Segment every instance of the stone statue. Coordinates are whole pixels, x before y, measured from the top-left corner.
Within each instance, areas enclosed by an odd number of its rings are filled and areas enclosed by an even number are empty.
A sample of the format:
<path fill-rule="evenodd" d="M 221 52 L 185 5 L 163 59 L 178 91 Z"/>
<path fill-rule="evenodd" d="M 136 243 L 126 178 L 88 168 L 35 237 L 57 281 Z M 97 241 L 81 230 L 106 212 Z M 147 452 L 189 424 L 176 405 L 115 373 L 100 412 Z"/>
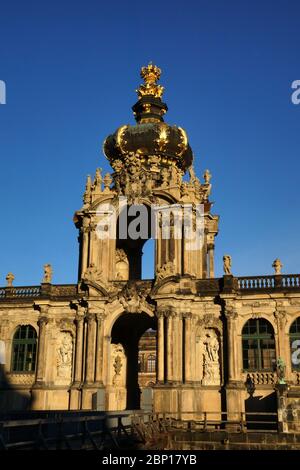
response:
<path fill-rule="evenodd" d="M 43 283 L 51 283 L 52 279 L 52 275 L 53 273 L 51 264 L 45 264 L 44 267 L 44 272 Z"/>
<path fill-rule="evenodd" d="M 279 275 L 281 274 L 281 270 L 283 266 L 280 260 L 281 259 L 276 258 L 273 263 L 272 266 L 273 267 L 275 271 L 275 275 Z"/>
<path fill-rule="evenodd" d="M 116 249 L 116 279 L 119 280 L 128 280 L 129 276 L 129 264 L 127 256 L 124 250 L 122 249 Z"/>
<path fill-rule="evenodd" d="M 212 186 L 210 182 L 211 178 L 212 175 L 210 174 L 209 170 L 205 170 L 203 177 L 205 182 L 203 186 L 202 185 L 203 191 L 204 200 L 207 201 L 210 195 Z"/>
<path fill-rule="evenodd" d="M 62 378 L 71 378 L 72 366 L 72 352 L 73 348 L 71 335 L 68 333 L 61 333 L 61 343 L 58 349 L 57 366 L 57 375 Z"/>
<path fill-rule="evenodd" d="M 101 168 L 97 168 L 96 170 L 94 182 L 94 189 L 102 191 L 102 176 L 101 174 L 102 170 Z"/>
<path fill-rule="evenodd" d="M 170 261 L 166 263 L 161 267 L 157 269 L 156 278 L 158 280 L 160 280 L 169 276 L 175 275 L 175 267 L 173 262 Z"/>
<path fill-rule="evenodd" d="M 119 343 L 120 344 L 112 344 L 112 366 L 114 374 L 113 375 L 112 380 L 112 384 L 116 386 L 124 386 L 125 384 L 124 380 L 125 380 L 124 376 L 125 372 L 123 365 L 125 360 L 125 355 L 123 346 Z"/>
<path fill-rule="evenodd" d="M 224 274 L 227 275 L 231 275 L 231 256 L 229 255 L 224 255 L 223 258 L 223 266 Z"/>
<path fill-rule="evenodd" d="M 188 170 L 190 178 L 190 183 L 194 184 L 197 178 L 195 174 L 194 168 L 193 165 L 191 165 Z"/>
<path fill-rule="evenodd" d="M 278 383 L 280 384 L 284 384 L 286 383 L 285 378 L 285 372 L 286 368 L 284 360 L 280 357 L 277 360 L 277 369 Z"/>
<path fill-rule="evenodd" d="M 207 357 L 209 361 L 216 362 L 218 362 L 219 356 L 218 358 L 219 344 L 217 338 L 211 333 L 206 334 L 207 338 L 205 342 L 206 346 Z"/>
<path fill-rule="evenodd" d="M 7 283 L 7 287 L 11 287 L 13 286 L 13 282 L 15 278 L 15 275 L 14 277 L 13 272 L 12 274 L 11 272 L 7 274 L 6 279 Z"/>
<path fill-rule="evenodd" d="M 219 352 L 219 342 L 216 333 L 211 329 L 206 331 L 207 332 L 203 340 L 204 349 L 203 358 L 203 374 L 202 385 L 220 385 L 220 375 Z"/>
<path fill-rule="evenodd" d="M 102 271 L 99 271 L 96 267 L 94 263 L 92 261 L 89 266 L 84 273 L 83 278 L 84 280 L 91 281 L 101 281 L 102 275 Z"/>
<path fill-rule="evenodd" d="M 86 205 L 90 203 L 91 197 L 92 184 L 91 177 L 89 174 L 87 177 L 85 191 L 83 197 L 83 201 L 85 206 Z"/>
<path fill-rule="evenodd" d="M 203 176 L 205 183 L 206 184 L 210 184 L 210 181 L 212 176 L 209 170 L 207 169 L 206 169 L 203 175 Z"/>
<path fill-rule="evenodd" d="M 111 173 L 106 173 L 106 174 L 103 180 L 104 184 L 104 191 L 105 193 L 110 192 L 110 186 L 112 182 L 112 178 L 110 174 Z"/>

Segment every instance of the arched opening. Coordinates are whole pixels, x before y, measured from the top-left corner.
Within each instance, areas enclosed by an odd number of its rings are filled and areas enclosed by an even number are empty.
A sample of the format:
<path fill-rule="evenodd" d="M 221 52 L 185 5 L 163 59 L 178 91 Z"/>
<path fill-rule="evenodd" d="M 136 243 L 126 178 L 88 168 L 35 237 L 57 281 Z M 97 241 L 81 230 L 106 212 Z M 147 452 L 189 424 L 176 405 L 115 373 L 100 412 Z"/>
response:
<path fill-rule="evenodd" d="M 140 337 L 139 344 L 139 356 L 138 360 L 139 366 L 139 374 L 138 379 L 140 388 L 148 387 L 148 386 L 156 381 L 156 360 L 157 334 L 156 330 L 149 329 Z"/>
<path fill-rule="evenodd" d="M 37 335 L 37 334 L 35 329 L 30 325 L 23 325 L 18 327 L 15 333 L 13 338 L 12 349 L 12 366 L 11 368 L 12 372 L 34 372 L 36 364 Z"/>
<path fill-rule="evenodd" d="M 242 329 L 243 361 L 243 370 L 247 372 L 248 396 L 245 401 L 245 409 L 246 413 L 247 429 L 273 430 L 277 428 L 277 415 L 276 394 L 273 387 L 264 388 L 263 385 L 269 383 L 268 376 L 274 369 L 276 362 L 276 357 L 274 333 L 272 324 L 268 320 L 261 318 L 248 320 Z M 249 382 L 252 386 L 252 391 L 250 391 Z"/>
<path fill-rule="evenodd" d="M 116 242 L 117 256 L 117 263 L 123 263 L 122 271 L 126 271 L 124 262 L 128 264 L 127 274 L 127 278 L 121 273 L 121 269 L 117 267 L 116 278 L 122 280 L 137 280 L 154 277 L 154 240 L 151 240 L 151 236 L 154 232 L 154 214 L 151 208 L 144 204 L 135 204 L 130 206 L 125 206 L 121 211 L 117 223 L 117 238 Z"/>
<path fill-rule="evenodd" d="M 150 329 L 156 330 L 156 318 L 150 316 L 144 313 L 123 313 L 116 321 L 113 326 L 111 336 L 111 342 L 114 344 L 121 344 L 124 349 L 126 358 L 126 409 L 140 409 L 140 404 L 139 367 L 140 369 L 139 358 L 139 345 L 140 339 L 145 332 Z"/>
<path fill-rule="evenodd" d="M 242 333 L 243 361 L 243 371 L 272 371 L 276 360 L 274 332 L 273 328 L 270 322 L 262 318 L 257 319 L 252 319 L 247 321 L 243 328 Z"/>
<path fill-rule="evenodd" d="M 292 371 L 300 371 L 300 317 L 297 317 L 291 325 L 289 332 L 290 343 L 291 357 L 291 365 Z"/>
<path fill-rule="evenodd" d="M 154 279 L 155 257 L 155 241 L 154 239 L 150 239 L 145 242 L 145 243 L 143 247 L 142 254 L 142 279 Z"/>

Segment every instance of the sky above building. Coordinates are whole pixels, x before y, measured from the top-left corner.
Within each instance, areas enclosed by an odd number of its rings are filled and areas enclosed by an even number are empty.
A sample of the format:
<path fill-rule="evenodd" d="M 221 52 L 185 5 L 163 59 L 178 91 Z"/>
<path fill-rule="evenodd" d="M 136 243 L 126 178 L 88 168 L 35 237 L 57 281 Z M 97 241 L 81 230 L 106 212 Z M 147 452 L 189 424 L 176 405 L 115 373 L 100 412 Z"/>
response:
<path fill-rule="evenodd" d="M 109 172 L 109 165 L 102 153 L 102 141 L 120 125 L 134 123 L 131 107 L 137 100 L 135 90 L 141 82 L 139 68 L 151 61 L 162 68 L 161 84 L 165 87 L 164 99 L 169 108 L 165 121 L 186 128 L 194 154 L 195 170 L 200 177 L 207 167 L 212 174 L 212 189 L 213 212 L 220 215 L 219 235 L 216 239 L 216 276 L 222 275 L 222 257 L 224 253 L 232 255 L 232 270 L 235 275 L 272 274 L 272 261 L 279 256 L 285 273 L 300 273 L 299 232 L 300 106 L 292 103 L 292 82 L 300 79 L 299 54 L 300 32 L 299 24 L 300 4 L 297 0 L 255 1 L 238 0 L 137 2 L 133 1 L 10 1 L 1 2 L 0 55 L 0 80 L 6 84 L 6 104 L 0 104 L 0 188 L 2 212 L 0 236 L 0 285 L 5 285 L 5 275 L 10 271 L 15 274 L 15 285 L 35 285 L 41 282 L 44 263 L 51 263 L 54 271 L 53 283 L 72 283 L 77 281 L 78 246 L 77 233 L 72 220 L 74 212 L 81 208 L 86 174 L 94 174 L 97 166 Z M 153 262 L 149 251 L 145 257 L 144 277 L 151 276 Z"/>

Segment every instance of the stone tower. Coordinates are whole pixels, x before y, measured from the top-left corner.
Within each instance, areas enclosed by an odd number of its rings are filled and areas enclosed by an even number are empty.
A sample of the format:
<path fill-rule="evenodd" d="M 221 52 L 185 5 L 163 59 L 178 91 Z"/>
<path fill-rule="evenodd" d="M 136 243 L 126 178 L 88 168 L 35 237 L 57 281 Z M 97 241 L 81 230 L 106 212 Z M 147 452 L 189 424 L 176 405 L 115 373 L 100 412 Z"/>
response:
<path fill-rule="evenodd" d="M 103 150 L 114 171 L 103 176 L 100 169 L 96 170 L 95 179 L 87 178 L 83 207 L 75 215 L 75 223 L 80 232 L 79 282 L 86 295 L 88 309 L 97 315 L 100 311 L 101 320 L 97 319 L 98 331 L 104 337 L 97 340 L 98 355 L 95 351 L 96 325 L 88 323 L 87 342 L 88 368 L 97 369 L 103 355 L 103 370 L 95 382 L 91 374 L 86 383 L 83 402 L 85 407 L 89 407 L 90 396 L 98 385 L 105 387 L 107 398 L 107 407 L 111 409 L 122 408 L 127 399 L 127 407 L 137 407 L 139 403 L 137 381 L 137 347 L 140 336 L 149 327 L 158 329 L 157 342 L 157 382 L 155 390 L 157 410 L 163 395 L 164 406 L 171 409 L 175 399 L 165 392 L 169 387 L 177 393 L 178 388 L 197 379 L 194 362 L 197 344 L 190 345 L 192 324 L 193 299 L 196 295 L 196 279 L 214 278 L 214 239 L 218 232 L 218 216 L 212 215 L 209 197 L 211 191 L 210 174 L 206 169 L 203 184 L 196 176 L 193 167 L 193 154 L 184 128 L 165 123 L 164 116 L 168 108 L 162 100 L 163 87 L 157 83 L 162 72 L 157 66 L 150 64 L 140 70 L 144 82 L 137 91 L 139 101 L 132 107 L 136 125 L 123 125 L 105 139 Z M 142 282 L 141 273 L 143 244 L 151 237 L 155 239 L 155 280 Z M 113 352 L 112 347 L 123 351 L 118 367 L 124 379 L 118 378 L 120 389 L 117 393 L 114 380 L 116 368 L 108 371 Z M 188 406 L 192 407 L 192 396 Z"/>

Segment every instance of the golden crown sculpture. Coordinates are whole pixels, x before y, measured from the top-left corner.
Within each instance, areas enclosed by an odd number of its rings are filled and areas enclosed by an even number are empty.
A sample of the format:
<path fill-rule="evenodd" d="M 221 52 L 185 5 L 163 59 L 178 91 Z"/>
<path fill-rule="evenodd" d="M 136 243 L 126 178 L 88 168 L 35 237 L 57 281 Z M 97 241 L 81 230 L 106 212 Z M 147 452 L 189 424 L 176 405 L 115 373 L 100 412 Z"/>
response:
<path fill-rule="evenodd" d="M 161 69 L 155 65 L 149 62 L 148 66 L 141 67 L 140 75 L 143 79 L 145 83 L 140 86 L 136 91 L 140 100 L 143 96 L 152 96 L 156 98 L 161 98 L 162 94 L 163 94 L 164 88 L 156 83 L 160 78 L 161 73 Z"/>

